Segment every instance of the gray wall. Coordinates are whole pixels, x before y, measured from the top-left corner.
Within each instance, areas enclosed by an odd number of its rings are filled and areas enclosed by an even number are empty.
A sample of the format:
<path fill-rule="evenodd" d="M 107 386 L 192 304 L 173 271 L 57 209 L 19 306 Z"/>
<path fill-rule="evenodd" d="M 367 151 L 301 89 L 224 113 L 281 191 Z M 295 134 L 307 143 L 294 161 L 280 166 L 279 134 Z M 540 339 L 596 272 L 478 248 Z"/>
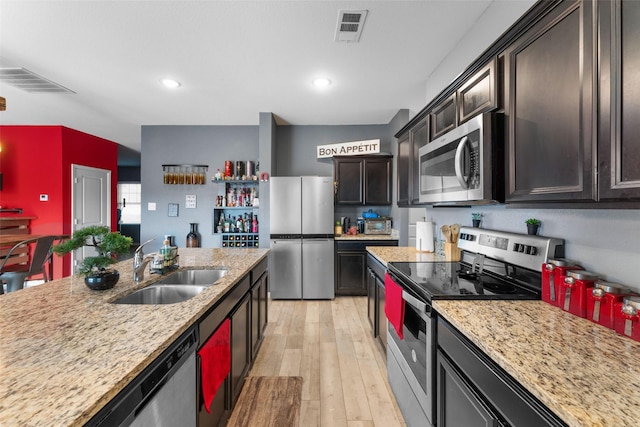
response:
<path fill-rule="evenodd" d="M 156 251 L 161 245 L 164 234 L 176 235 L 176 242 L 179 247 L 184 247 L 186 235 L 189 231 L 189 223 L 197 222 L 203 248 L 218 246 L 218 237 L 212 235 L 213 210 L 218 189 L 224 185 L 210 182 L 217 169 L 224 170 L 224 160 L 258 160 L 259 146 L 258 126 L 143 126 L 141 142 L 141 176 L 142 198 L 141 243 L 152 238 L 157 239 L 145 248 L 145 252 Z M 207 181 L 205 185 L 163 185 L 162 164 L 200 164 L 209 166 Z M 185 209 L 185 197 L 188 193 L 197 196 L 197 209 Z M 168 203 L 179 203 L 179 217 L 167 217 Z M 149 202 L 156 202 L 156 211 L 147 210 Z"/>

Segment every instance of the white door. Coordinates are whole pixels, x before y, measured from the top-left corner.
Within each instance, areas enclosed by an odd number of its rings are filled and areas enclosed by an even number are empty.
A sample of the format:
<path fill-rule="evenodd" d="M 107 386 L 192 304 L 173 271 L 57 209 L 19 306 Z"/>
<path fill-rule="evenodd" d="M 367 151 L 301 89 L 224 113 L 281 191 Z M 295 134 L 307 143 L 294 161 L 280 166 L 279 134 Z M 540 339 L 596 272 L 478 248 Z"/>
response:
<path fill-rule="evenodd" d="M 111 171 L 73 164 L 72 169 L 72 232 L 93 225 L 99 225 L 110 226 L 111 200 Z M 76 272 L 76 267 L 79 262 L 87 256 L 91 256 L 97 254 L 93 248 L 88 247 L 84 247 L 72 253 L 72 271 Z"/>

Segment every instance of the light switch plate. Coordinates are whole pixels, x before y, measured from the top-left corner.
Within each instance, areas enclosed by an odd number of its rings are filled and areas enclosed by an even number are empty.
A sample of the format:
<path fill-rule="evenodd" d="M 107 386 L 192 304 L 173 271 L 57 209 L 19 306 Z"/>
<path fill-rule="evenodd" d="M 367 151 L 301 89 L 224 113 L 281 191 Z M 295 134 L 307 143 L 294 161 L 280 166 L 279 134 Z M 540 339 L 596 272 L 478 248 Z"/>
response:
<path fill-rule="evenodd" d="M 48 194 L 40 194 L 39 196 L 39 200 L 42 201 L 48 201 Z"/>
<path fill-rule="evenodd" d="M 155 211 L 156 209 L 156 203 L 154 202 L 148 202 L 148 211 Z"/>

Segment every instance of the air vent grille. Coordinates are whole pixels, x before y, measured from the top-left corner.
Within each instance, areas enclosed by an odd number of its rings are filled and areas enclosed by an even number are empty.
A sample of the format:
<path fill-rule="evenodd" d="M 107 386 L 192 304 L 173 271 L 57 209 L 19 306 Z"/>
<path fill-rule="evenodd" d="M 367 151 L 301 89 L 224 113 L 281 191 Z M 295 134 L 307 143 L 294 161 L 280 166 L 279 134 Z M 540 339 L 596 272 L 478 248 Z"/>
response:
<path fill-rule="evenodd" d="M 355 11 L 349 11 L 341 10 L 339 12 L 335 38 L 335 42 L 359 42 L 367 13 L 367 10 Z"/>
<path fill-rule="evenodd" d="M 24 68 L 0 68 L 0 81 L 24 90 L 28 92 L 39 93 L 75 93 L 75 92 L 63 86 L 42 77 Z"/>

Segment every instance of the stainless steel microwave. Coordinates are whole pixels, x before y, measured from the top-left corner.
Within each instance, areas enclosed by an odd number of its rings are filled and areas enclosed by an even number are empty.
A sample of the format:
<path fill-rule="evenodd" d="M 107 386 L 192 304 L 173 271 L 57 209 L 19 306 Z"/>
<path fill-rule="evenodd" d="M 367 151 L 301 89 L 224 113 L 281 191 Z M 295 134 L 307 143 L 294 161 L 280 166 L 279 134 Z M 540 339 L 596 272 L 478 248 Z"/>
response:
<path fill-rule="evenodd" d="M 379 218 L 364 219 L 364 234 L 381 235 L 391 235 L 391 219 L 387 217 L 377 217 Z"/>
<path fill-rule="evenodd" d="M 503 115 L 496 113 L 485 113 L 475 117 L 419 149 L 419 202 L 437 205 L 464 205 L 504 202 L 504 138 Z"/>

